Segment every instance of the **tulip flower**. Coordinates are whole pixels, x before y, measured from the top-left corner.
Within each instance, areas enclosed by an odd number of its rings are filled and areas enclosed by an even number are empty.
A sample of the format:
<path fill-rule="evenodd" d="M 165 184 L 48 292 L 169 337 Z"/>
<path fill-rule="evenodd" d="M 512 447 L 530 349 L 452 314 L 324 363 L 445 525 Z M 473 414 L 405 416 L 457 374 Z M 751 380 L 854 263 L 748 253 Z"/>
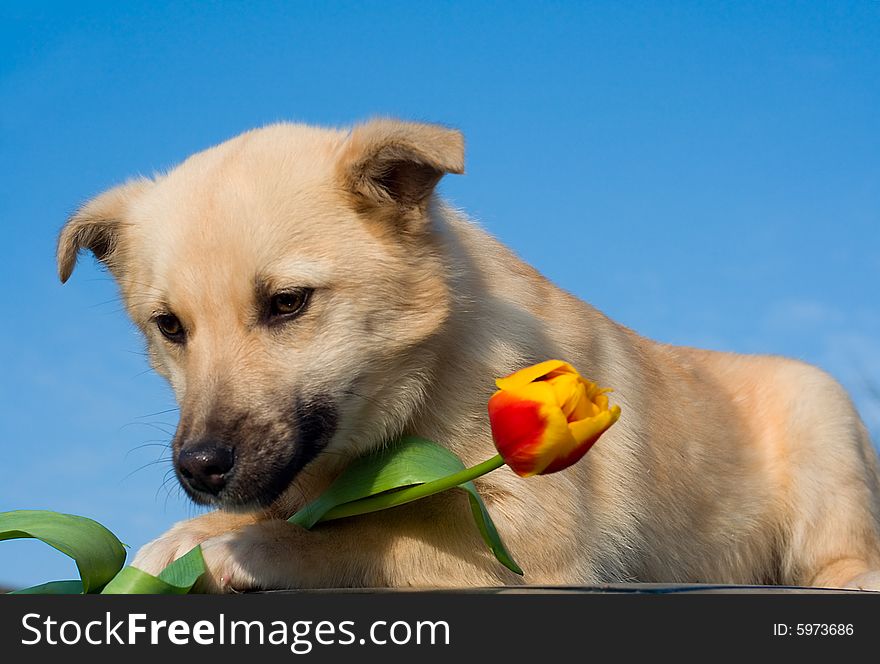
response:
<path fill-rule="evenodd" d="M 491 427 L 497 449 L 507 465 L 520 476 L 526 477 L 560 471 L 580 460 L 604 432 L 619 419 L 620 409 L 617 405 L 609 408 L 607 393 L 611 390 L 599 386 L 585 379 L 567 362 L 551 360 L 519 370 L 512 375 L 495 380 L 498 389 L 489 400 L 488 408 Z"/>

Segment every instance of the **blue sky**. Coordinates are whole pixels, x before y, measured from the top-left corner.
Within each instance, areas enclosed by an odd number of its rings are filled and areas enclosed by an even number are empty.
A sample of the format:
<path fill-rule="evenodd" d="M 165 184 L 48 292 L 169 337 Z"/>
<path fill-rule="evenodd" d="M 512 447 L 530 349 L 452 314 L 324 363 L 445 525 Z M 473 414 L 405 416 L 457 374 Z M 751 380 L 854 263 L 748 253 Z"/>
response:
<path fill-rule="evenodd" d="M 286 119 L 341 126 L 377 114 L 441 122 L 463 129 L 468 143 L 467 174 L 443 181 L 442 192 L 556 282 L 644 335 L 665 341 L 735 351 L 785 354 L 817 363 L 838 377 L 851 391 L 876 440 L 880 432 L 880 407 L 868 387 L 880 377 L 880 2 L 410 3 L 380 2 L 67 3 L 5 2 L 0 7 L 0 223 L 5 241 L 0 271 L 1 446 L 0 509 L 48 508 L 83 514 L 102 521 L 134 548 L 195 511 L 164 476 L 169 466 L 155 460 L 173 431 L 176 415 L 171 392 L 147 367 L 139 338 L 123 314 L 109 277 L 86 259 L 64 288 L 56 280 L 53 254 L 56 233 L 67 215 L 84 199 L 132 175 L 152 173 L 253 126 Z M 31 542 L 0 544 L 0 583 L 27 584 L 74 574 L 64 557 Z"/>

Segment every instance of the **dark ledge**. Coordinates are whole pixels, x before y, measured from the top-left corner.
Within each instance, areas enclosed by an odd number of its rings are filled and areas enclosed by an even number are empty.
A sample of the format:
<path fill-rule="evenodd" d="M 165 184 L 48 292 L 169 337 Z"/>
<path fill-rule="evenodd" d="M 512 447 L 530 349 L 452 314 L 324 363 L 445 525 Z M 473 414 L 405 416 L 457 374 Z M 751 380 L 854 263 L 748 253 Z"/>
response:
<path fill-rule="evenodd" d="M 472 588 L 346 588 L 263 591 L 271 593 L 304 594 L 367 594 L 424 592 L 442 594 L 643 594 L 648 595 L 671 594 L 868 594 L 867 591 L 789 586 L 726 585 L 712 584 L 664 584 L 642 583 L 623 583 L 592 586 L 515 586 Z"/>

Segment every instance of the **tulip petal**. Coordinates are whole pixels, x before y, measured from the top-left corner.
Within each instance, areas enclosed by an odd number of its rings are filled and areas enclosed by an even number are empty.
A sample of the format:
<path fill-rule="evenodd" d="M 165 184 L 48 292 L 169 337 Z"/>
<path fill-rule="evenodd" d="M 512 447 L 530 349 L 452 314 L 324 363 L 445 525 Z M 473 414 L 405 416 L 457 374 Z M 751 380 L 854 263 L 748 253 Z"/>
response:
<path fill-rule="evenodd" d="M 592 443 L 596 441 L 610 426 L 616 422 L 619 416 L 619 407 L 612 410 L 604 410 L 597 415 L 580 421 L 569 423 L 572 434 L 577 440 Z"/>
<path fill-rule="evenodd" d="M 515 472 L 524 477 L 548 473 L 547 469 L 560 456 L 567 457 L 576 451 L 577 442 L 573 436 L 564 414 L 556 407 L 544 407 L 541 412 L 546 425 L 543 434 L 530 446 L 526 446 L 518 449 L 515 455 L 519 468 L 514 468 Z"/>
<path fill-rule="evenodd" d="M 545 381 L 553 387 L 558 405 L 562 410 L 569 421 L 579 420 L 594 414 L 592 402 L 588 398 L 588 390 L 584 380 L 575 374 L 562 374 Z"/>
<path fill-rule="evenodd" d="M 545 468 L 543 473 L 548 474 L 564 469 L 580 460 L 591 448 L 608 428 L 618 420 L 620 413 L 620 409 L 617 405 L 610 410 L 605 410 L 593 417 L 567 424 L 577 445 L 566 453 L 560 448 L 559 453 Z"/>
<path fill-rule="evenodd" d="M 598 415 L 582 420 L 569 423 L 569 426 L 575 439 L 580 440 L 586 440 L 597 437 L 618 420 L 620 413 L 620 409 L 617 405 L 610 410 L 603 410 Z"/>
<path fill-rule="evenodd" d="M 532 366 L 527 367 L 511 374 L 507 377 L 496 379 L 496 386 L 501 390 L 510 390 L 520 387 L 538 380 L 554 372 L 577 373 L 575 369 L 568 363 L 558 360 L 549 360 Z"/>
<path fill-rule="evenodd" d="M 533 455 L 529 452 L 540 440 L 546 426 L 539 402 L 517 398 L 504 391 L 499 391 L 489 400 L 489 417 L 496 446 L 499 452 L 509 466 L 520 475 L 533 474 Z"/>

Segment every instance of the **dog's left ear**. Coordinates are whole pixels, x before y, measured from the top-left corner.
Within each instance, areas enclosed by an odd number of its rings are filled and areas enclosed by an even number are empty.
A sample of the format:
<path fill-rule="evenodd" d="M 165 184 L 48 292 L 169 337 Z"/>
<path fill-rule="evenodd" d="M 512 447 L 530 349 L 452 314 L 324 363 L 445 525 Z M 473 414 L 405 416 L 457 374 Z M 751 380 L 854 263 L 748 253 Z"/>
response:
<path fill-rule="evenodd" d="M 437 125 L 414 123 L 385 119 L 376 119 L 355 127 L 345 143 L 339 163 L 339 172 L 344 188 L 356 196 L 364 204 L 371 207 L 391 207 L 406 212 L 422 209 L 442 176 L 447 173 L 464 173 L 464 141 L 461 132 Z"/>
<path fill-rule="evenodd" d="M 151 180 L 141 178 L 110 189 L 89 201 L 70 217 L 61 232 L 58 241 L 56 258 L 59 278 L 63 283 L 67 281 L 72 273 L 81 250 L 89 250 L 117 276 L 117 267 L 119 263 L 121 238 L 125 224 L 127 210 L 133 199 L 153 184 Z"/>

